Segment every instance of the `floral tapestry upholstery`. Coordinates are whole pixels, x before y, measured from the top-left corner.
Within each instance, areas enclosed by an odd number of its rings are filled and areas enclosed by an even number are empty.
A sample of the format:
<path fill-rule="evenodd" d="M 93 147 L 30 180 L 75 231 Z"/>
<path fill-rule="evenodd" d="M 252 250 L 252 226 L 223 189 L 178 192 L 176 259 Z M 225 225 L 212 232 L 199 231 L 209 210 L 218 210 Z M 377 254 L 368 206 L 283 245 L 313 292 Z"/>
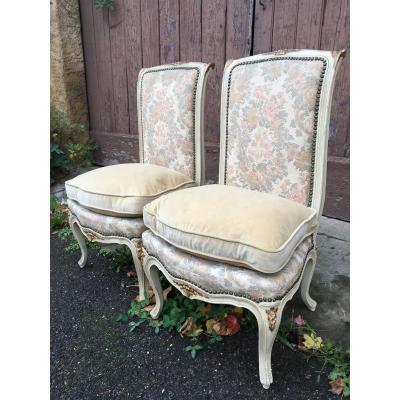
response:
<path fill-rule="evenodd" d="M 194 179 L 195 171 L 195 102 L 199 69 L 195 67 L 174 67 L 163 70 L 152 70 L 144 72 L 139 82 L 141 115 L 141 122 L 143 150 L 143 162 L 160 165 L 174 170 Z"/>
<path fill-rule="evenodd" d="M 297 282 L 301 275 L 305 260 L 310 250 L 314 247 L 312 236 L 309 236 L 301 242 L 286 265 L 281 271 L 271 274 L 266 274 L 255 271 L 201 258 L 182 251 L 164 241 L 149 230 L 142 234 L 142 242 L 148 254 L 156 257 L 173 277 L 182 279 L 210 293 L 233 294 L 251 299 L 256 302 L 267 301 L 272 301 L 282 298 L 293 286 Z"/>
<path fill-rule="evenodd" d="M 324 65 L 322 59 L 298 58 L 287 59 L 278 57 L 273 59 L 267 59 L 239 64 L 232 69 L 227 90 L 227 142 L 225 166 L 225 184 L 272 193 L 298 202 L 304 205 L 309 205 L 309 198 L 312 185 L 313 144 L 317 114 L 316 99 L 322 83 L 321 75 Z"/>
<path fill-rule="evenodd" d="M 147 229 L 144 224 L 142 218 L 133 218 L 109 216 L 99 214 L 81 206 L 76 202 L 68 198 L 68 207 L 70 211 L 78 220 L 82 227 L 91 229 L 105 236 L 116 236 L 125 237 L 130 239 L 135 238 L 140 238 L 143 232 Z"/>

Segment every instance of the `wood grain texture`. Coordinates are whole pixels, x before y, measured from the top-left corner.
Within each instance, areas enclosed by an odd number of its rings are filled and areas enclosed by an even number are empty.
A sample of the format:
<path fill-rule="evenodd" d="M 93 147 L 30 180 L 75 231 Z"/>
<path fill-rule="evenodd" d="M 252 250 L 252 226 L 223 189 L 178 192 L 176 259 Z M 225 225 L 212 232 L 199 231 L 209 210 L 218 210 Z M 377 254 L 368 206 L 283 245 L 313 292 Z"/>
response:
<path fill-rule="evenodd" d="M 114 8 L 109 11 L 110 43 L 112 74 L 113 99 L 112 106 L 113 119 L 114 125 L 111 127 L 112 131 L 125 133 L 129 133 L 129 119 L 128 94 L 127 90 L 128 86 L 126 65 L 125 32 L 124 26 L 125 14 L 125 7 L 124 0 L 114 0 Z"/>
<path fill-rule="evenodd" d="M 226 44 L 225 59 L 232 59 L 244 57 L 250 55 L 252 47 L 252 29 L 254 5 L 254 0 L 227 0 L 226 25 Z"/>
<path fill-rule="evenodd" d="M 91 129 L 96 129 L 101 127 L 101 117 L 100 112 L 101 106 L 99 97 L 97 94 L 99 91 L 98 76 L 96 54 L 95 36 L 93 18 L 93 4 L 94 3 L 80 0 L 80 9 L 82 24 L 82 40 L 84 55 L 85 69 L 89 115 L 89 124 Z"/>
<path fill-rule="evenodd" d="M 296 44 L 297 19 L 298 13 L 298 0 L 276 0 L 274 10 L 273 39 L 272 46 L 272 50 L 287 49 L 295 48 Z"/>
<path fill-rule="evenodd" d="M 141 0 L 141 20 L 142 24 L 141 28 L 142 46 L 142 59 L 143 67 L 148 67 L 160 65 L 160 53 L 159 30 L 159 6 L 158 0 Z"/>
<path fill-rule="evenodd" d="M 303 48 L 314 49 L 320 49 L 320 40 L 323 16 L 323 9 L 324 1 L 318 0 L 299 0 L 298 7 L 297 29 L 296 36 L 296 48 L 303 49 Z"/>
<path fill-rule="evenodd" d="M 142 66 L 141 25 L 140 0 L 125 0 L 125 5 L 126 9 L 125 14 L 125 24 L 126 62 L 128 102 L 129 126 L 129 131 L 131 135 L 138 135 L 137 110 L 136 83 L 139 72 Z M 138 148 L 135 148 L 135 157 L 139 158 L 139 152 Z"/>
<path fill-rule="evenodd" d="M 112 109 L 112 105 L 114 101 L 114 95 L 112 77 L 111 52 L 110 45 L 109 18 L 109 11 L 105 9 L 93 11 L 93 16 L 95 36 L 96 60 L 98 68 L 97 69 L 98 73 L 99 93 L 95 95 L 99 96 L 100 120 L 99 129 L 105 131 L 112 131 L 113 126 L 115 126 L 114 119 L 114 115 Z"/>
<path fill-rule="evenodd" d="M 327 0 L 321 35 L 321 48 L 329 50 L 333 50 L 348 49 L 347 53 L 338 72 L 335 87 L 333 98 L 331 115 L 330 138 L 328 150 L 330 155 L 341 156 L 345 156 L 348 151 L 346 144 L 348 133 L 350 117 L 350 54 L 349 50 L 350 46 L 350 27 L 349 0 Z"/>
<path fill-rule="evenodd" d="M 179 6 L 179 0 L 165 0 L 160 2 L 159 1 L 160 25 L 160 60 L 161 64 L 169 63 L 179 61 L 180 56 L 179 31 L 179 15 L 180 11 Z"/>
<path fill-rule="evenodd" d="M 350 220 L 350 162 L 349 158 L 341 157 L 332 157 L 328 157 L 327 174 L 327 179 L 325 203 L 323 214 L 324 215 L 348 221 Z"/>
<path fill-rule="evenodd" d="M 195 61 L 201 61 L 202 53 L 202 5 L 201 0 L 185 0 L 180 2 L 180 60 L 184 62 Z"/>
<path fill-rule="evenodd" d="M 219 121 L 220 105 L 221 83 L 225 61 L 225 36 L 226 14 L 226 0 L 202 0 L 202 61 L 208 63 L 215 63 L 215 69 L 209 76 L 206 92 L 205 107 L 205 140 L 216 143 L 219 143 Z"/>
<path fill-rule="evenodd" d="M 266 52 L 270 52 L 272 49 L 273 32 L 274 12 L 274 0 L 256 0 L 255 4 L 254 27 L 253 38 L 254 36 L 253 49 L 253 54 L 257 54 Z"/>

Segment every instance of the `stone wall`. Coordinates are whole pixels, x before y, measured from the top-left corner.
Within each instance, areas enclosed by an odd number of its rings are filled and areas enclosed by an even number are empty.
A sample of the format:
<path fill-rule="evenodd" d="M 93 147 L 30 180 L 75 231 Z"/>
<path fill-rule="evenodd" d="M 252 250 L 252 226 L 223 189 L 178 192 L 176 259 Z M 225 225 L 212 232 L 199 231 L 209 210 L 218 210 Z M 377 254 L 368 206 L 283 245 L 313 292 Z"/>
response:
<path fill-rule="evenodd" d="M 83 59 L 83 53 L 81 33 L 81 27 L 79 7 L 79 0 L 50 0 L 51 14 L 51 102 L 51 106 L 62 112 L 71 123 L 83 123 L 88 129 L 89 125 L 88 110 L 86 92 L 85 69 Z M 88 138 L 87 133 L 76 138 L 76 142 L 83 142 Z"/>

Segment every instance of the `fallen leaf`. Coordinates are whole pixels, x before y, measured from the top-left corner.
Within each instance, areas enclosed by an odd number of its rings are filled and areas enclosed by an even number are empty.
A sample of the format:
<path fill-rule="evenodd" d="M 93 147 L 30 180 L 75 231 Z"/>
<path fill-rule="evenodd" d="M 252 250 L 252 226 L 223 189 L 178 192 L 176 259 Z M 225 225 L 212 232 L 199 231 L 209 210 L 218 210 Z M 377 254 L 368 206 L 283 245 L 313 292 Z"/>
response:
<path fill-rule="evenodd" d="M 329 382 L 331 386 L 331 387 L 330 391 L 335 394 L 340 396 L 343 391 L 345 386 L 344 382 L 342 378 L 336 378 L 338 379 Z"/>
<path fill-rule="evenodd" d="M 149 304 L 155 304 L 155 298 L 153 290 L 150 288 L 148 288 L 148 298 Z M 139 294 L 135 296 L 135 300 L 138 304 L 141 301 L 140 298 Z"/>
<path fill-rule="evenodd" d="M 143 308 L 143 311 L 149 312 L 152 311 L 155 306 L 155 304 L 151 304 L 147 305 L 147 306 Z"/>
<path fill-rule="evenodd" d="M 127 273 L 127 277 L 135 277 L 136 275 L 137 274 L 133 271 L 128 271 Z"/>
<path fill-rule="evenodd" d="M 240 329 L 240 324 L 236 315 L 232 314 L 231 314 L 227 316 L 227 317 L 224 321 L 225 324 L 227 328 L 227 335 L 233 335 L 237 333 Z"/>
<path fill-rule="evenodd" d="M 320 337 L 315 337 L 317 336 L 313 333 L 309 334 L 311 335 L 305 334 L 303 336 L 303 346 L 308 349 L 313 350 L 319 350 L 322 346 L 322 338 Z"/>
<path fill-rule="evenodd" d="M 186 336 L 190 334 L 194 331 L 195 331 L 197 327 L 196 324 L 193 323 L 193 319 L 192 317 L 188 317 L 185 321 L 184 323 L 179 330 L 179 332 L 181 335 L 182 336 L 186 335 Z"/>
<path fill-rule="evenodd" d="M 167 288 L 163 290 L 163 295 L 164 301 L 166 301 L 169 293 L 171 292 L 172 288 L 170 285 L 168 288 L 167 286 Z"/>
<path fill-rule="evenodd" d="M 215 319 L 210 319 L 206 321 L 206 330 L 207 334 L 211 334 L 215 324 L 217 323 L 217 320 Z"/>

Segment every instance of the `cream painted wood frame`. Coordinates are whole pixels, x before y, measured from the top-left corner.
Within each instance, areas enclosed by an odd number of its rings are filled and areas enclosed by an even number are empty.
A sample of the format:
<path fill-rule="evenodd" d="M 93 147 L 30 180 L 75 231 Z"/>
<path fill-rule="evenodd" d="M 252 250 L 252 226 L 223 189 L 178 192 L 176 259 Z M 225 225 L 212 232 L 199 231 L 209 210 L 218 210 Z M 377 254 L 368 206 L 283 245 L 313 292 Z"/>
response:
<path fill-rule="evenodd" d="M 301 274 L 294 286 L 290 288 L 282 299 L 271 302 L 256 302 L 250 299 L 238 296 L 234 293 L 224 294 L 219 294 L 208 292 L 184 280 L 175 278 L 169 274 L 167 270 L 156 257 L 149 255 L 143 248 L 144 260 L 144 269 L 150 284 L 155 292 L 156 306 L 151 313 L 152 318 L 158 318 L 162 310 L 163 304 L 163 295 L 158 271 L 161 271 L 171 284 L 179 290 L 184 295 L 192 299 L 196 299 L 211 303 L 232 305 L 246 308 L 254 314 L 258 322 L 259 332 L 259 376 L 263 387 L 267 389 L 273 381 L 271 365 L 271 354 L 274 341 L 279 328 L 283 310 L 286 304 L 300 288 L 303 301 L 310 310 L 314 311 L 317 303 L 309 296 L 309 289 L 316 263 L 316 250 L 315 245 L 316 229 L 313 234 L 314 247 L 307 254 Z M 282 50 L 272 53 L 258 55 L 227 62 L 225 67 L 222 84 L 221 107 L 220 158 L 219 183 L 224 184 L 225 180 L 225 165 L 227 110 L 227 96 L 230 74 L 237 64 L 260 62 L 271 59 L 312 58 L 324 59 L 325 72 L 320 92 L 317 129 L 314 133 L 315 137 L 314 170 L 312 193 L 310 197 L 310 206 L 318 211 L 321 216 L 324 203 L 328 139 L 330 112 L 334 81 L 339 62 L 345 52 L 333 52 L 313 50 Z"/>
<path fill-rule="evenodd" d="M 167 70 L 178 70 L 195 69 L 198 71 L 196 84 L 194 89 L 195 95 L 193 104 L 194 112 L 194 120 L 195 124 L 193 133 L 195 146 L 194 150 L 195 164 L 195 181 L 199 186 L 204 183 L 204 99 L 205 87 L 208 75 L 210 71 L 214 66 L 213 64 L 191 62 L 189 63 L 180 63 L 168 64 L 155 67 L 141 69 L 139 73 L 137 84 L 137 92 L 138 100 L 137 104 L 138 112 L 139 140 L 139 144 L 140 162 L 143 162 L 143 146 L 141 122 L 141 81 L 144 74 Z M 142 243 L 141 238 L 134 238 L 130 239 L 126 237 L 116 235 L 108 236 L 81 225 L 77 217 L 70 212 L 69 219 L 69 224 L 75 238 L 80 246 L 81 257 L 77 264 L 82 268 L 86 265 L 87 259 L 87 248 L 85 238 L 89 241 L 110 244 L 122 244 L 127 245 L 132 254 L 139 285 L 139 294 L 141 299 L 144 299 L 148 284 L 143 269 L 142 261 L 143 257 Z M 102 214 L 98 214 L 100 219 Z"/>

